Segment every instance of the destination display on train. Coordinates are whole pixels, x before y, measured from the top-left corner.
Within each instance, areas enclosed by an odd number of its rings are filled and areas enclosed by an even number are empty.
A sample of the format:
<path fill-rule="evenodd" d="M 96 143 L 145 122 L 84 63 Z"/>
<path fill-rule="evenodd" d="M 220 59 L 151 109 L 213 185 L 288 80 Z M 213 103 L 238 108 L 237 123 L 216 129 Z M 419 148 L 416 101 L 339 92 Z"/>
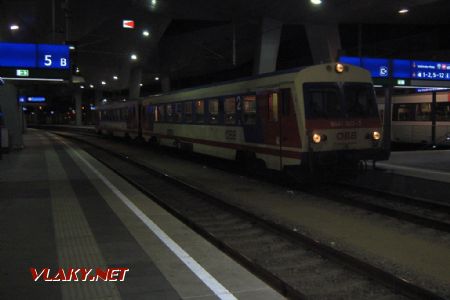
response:
<path fill-rule="evenodd" d="M 70 69 L 70 51 L 68 46 L 64 45 L 34 44 L 3 43 L 0 43 L 0 67 L 13 68 L 25 68 L 48 69 Z"/>
<path fill-rule="evenodd" d="M 374 58 L 364 58 L 343 56 L 339 58 L 341 62 L 356 65 L 365 68 L 370 71 L 373 78 L 380 78 L 384 77 L 391 78 L 411 79 L 420 80 L 446 80 L 450 81 L 450 62 L 423 61 L 415 60 L 394 59 Z"/>

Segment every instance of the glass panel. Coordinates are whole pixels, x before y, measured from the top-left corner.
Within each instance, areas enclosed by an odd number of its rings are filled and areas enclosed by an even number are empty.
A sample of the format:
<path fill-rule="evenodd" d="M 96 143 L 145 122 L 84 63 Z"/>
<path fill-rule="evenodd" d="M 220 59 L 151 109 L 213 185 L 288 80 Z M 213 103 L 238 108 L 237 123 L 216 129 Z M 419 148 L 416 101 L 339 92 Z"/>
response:
<path fill-rule="evenodd" d="M 195 121 L 198 123 L 204 123 L 204 116 L 205 112 L 204 105 L 204 100 L 198 100 L 196 101 L 195 102 Z"/>
<path fill-rule="evenodd" d="M 346 109 L 348 116 L 353 117 L 369 116 L 374 117 L 378 116 L 378 110 L 377 106 L 374 92 L 372 84 L 355 84 L 344 84 L 344 93 L 345 97 Z"/>
<path fill-rule="evenodd" d="M 192 102 L 190 101 L 188 102 L 184 102 L 184 118 L 185 122 L 190 123 L 192 122 Z"/>
<path fill-rule="evenodd" d="M 172 104 L 167 104 L 166 107 L 166 121 L 168 122 L 172 122 L 173 120 L 173 111 Z"/>
<path fill-rule="evenodd" d="M 245 96 L 243 100 L 244 116 L 244 124 L 256 124 L 256 98 L 255 94 L 250 96 Z"/>
<path fill-rule="evenodd" d="M 305 95 L 306 117 L 310 119 L 324 118 L 335 117 L 341 117 L 342 115 L 341 94 L 336 84 L 304 84 Z"/>
<path fill-rule="evenodd" d="M 269 121 L 276 122 L 278 122 L 278 114 L 279 116 L 278 107 L 278 94 L 276 93 L 271 93 L 269 96 L 269 103 L 268 107 L 269 111 L 268 117 L 269 115 Z"/>
<path fill-rule="evenodd" d="M 431 121 L 431 103 L 420 103 L 416 105 L 416 115 L 415 120 L 418 121 Z"/>
<path fill-rule="evenodd" d="M 436 106 L 436 120 L 439 121 L 450 121 L 450 103 L 437 103 Z"/>
<path fill-rule="evenodd" d="M 393 120 L 396 121 L 409 121 L 414 120 L 415 104 L 394 104 L 394 109 Z"/>
<path fill-rule="evenodd" d="M 174 122 L 181 122 L 182 120 L 182 105 L 181 103 L 177 103 L 173 105 L 174 110 L 173 119 Z"/>
<path fill-rule="evenodd" d="M 217 99 L 212 99 L 208 101 L 209 117 L 209 122 L 213 124 L 217 124 L 219 121 L 219 100 Z"/>
<path fill-rule="evenodd" d="M 228 97 L 230 98 L 226 98 L 224 102 L 224 120 L 225 124 L 235 124 L 236 122 L 236 104 L 235 97 Z"/>

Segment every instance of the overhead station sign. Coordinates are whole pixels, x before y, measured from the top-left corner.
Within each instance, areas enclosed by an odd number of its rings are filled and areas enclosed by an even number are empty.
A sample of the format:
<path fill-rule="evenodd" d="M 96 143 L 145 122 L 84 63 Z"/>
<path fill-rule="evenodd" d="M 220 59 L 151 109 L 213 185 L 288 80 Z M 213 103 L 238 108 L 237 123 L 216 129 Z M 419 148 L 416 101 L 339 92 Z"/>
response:
<path fill-rule="evenodd" d="M 403 79 L 433 81 L 450 81 L 450 62 L 423 61 L 415 60 L 392 59 L 376 58 L 364 58 L 343 56 L 339 58 L 341 62 L 358 66 L 365 68 L 371 72 L 373 78 L 380 78 Z"/>
<path fill-rule="evenodd" d="M 23 68 L 59 69 L 70 69 L 70 51 L 68 46 L 62 45 L 29 44 L 4 43 L 0 43 L 0 67 Z"/>
<path fill-rule="evenodd" d="M 70 51 L 69 46 L 63 45 L 37 44 L 1 43 L 0 43 L 0 76 L 7 80 L 31 80 L 54 81 L 62 81 L 70 78 Z"/>

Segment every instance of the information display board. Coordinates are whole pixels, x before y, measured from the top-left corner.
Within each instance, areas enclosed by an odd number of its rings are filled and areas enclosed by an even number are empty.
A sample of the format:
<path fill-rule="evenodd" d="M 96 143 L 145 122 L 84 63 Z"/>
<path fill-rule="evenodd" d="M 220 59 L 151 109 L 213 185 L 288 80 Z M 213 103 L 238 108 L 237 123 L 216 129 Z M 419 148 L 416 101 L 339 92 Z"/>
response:
<path fill-rule="evenodd" d="M 382 78 L 403 79 L 437 81 L 450 81 L 450 62 L 423 61 L 415 60 L 394 59 L 376 58 L 365 58 L 342 56 L 344 57 L 340 57 L 340 62 L 359 66 L 365 68 L 371 72 L 373 78 Z"/>
<path fill-rule="evenodd" d="M 342 56 L 344 57 L 340 57 L 340 62 L 354 65 L 359 66 L 366 69 L 370 71 L 372 78 L 387 78 L 391 76 L 389 59 L 379 58 L 365 58 Z"/>
<path fill-rule="evenodd" d="M 49 69 L 70 69 L 70 50 L 68 46 L 64 45 L 33 44 L 2 43 L 0 43 L 0 67 L 15 68 L 26 68 Z"/>

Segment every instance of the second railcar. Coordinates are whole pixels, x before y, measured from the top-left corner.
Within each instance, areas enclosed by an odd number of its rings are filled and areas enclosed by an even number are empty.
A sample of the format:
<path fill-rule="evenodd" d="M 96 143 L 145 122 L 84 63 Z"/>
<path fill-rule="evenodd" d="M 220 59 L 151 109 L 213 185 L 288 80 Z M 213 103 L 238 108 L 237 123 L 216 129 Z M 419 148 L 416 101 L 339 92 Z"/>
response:
<path fill-rule="evenodd" d="M 281 170 L 288 167 L 304 166 L 310 169 L 318 166 L 341 162 L 352 164 L 360 160 L 380 160 L 387 159 L 388 155 L 382 148 L 382 131 L 377 109 L 371 78 L 368 71 L 354 66 L 338 64 L 325 64 L 293 71 L 271 74 L 148 97 L 140 103 L 140 116 L 141 134 L 144 139 L 168 146 L 175 147 L 227 159 L 262 162 L 270 169 Z"/>

